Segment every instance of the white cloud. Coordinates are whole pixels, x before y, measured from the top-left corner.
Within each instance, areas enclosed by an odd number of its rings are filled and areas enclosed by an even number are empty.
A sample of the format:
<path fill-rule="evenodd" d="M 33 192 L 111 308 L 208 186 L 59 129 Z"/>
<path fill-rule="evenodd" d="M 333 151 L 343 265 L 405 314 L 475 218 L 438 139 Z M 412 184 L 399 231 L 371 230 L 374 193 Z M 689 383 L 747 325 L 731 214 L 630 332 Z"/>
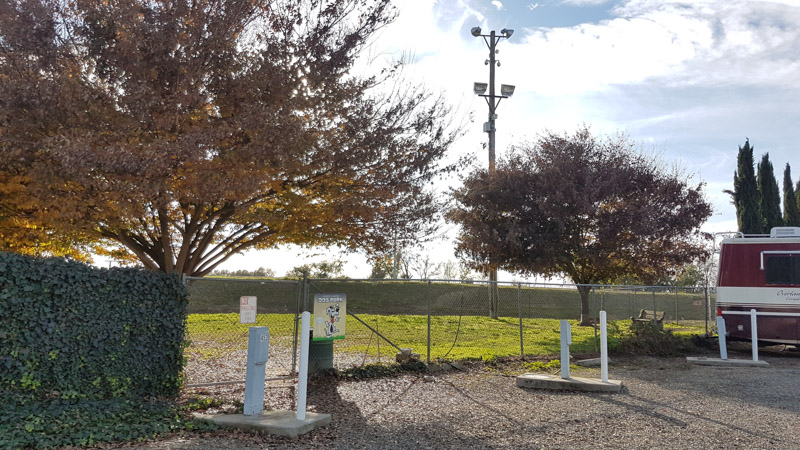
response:
<path fill-rule="evenodd" d="M 608 2 L 610 0 L 562 0 L 563 5 L 564 4 L 578 6 L 588 6 L 586 5 L 593 6 L 603 4 Z"/>
<path fill-rule="evenodd" d="M 414 63 L 406 67 L 406 76 L 418 77 L 428 86 L 437 90 L 456 88 L 460 85 L 465 92 L 469 91 L 472 85 L 468 78 L 470 73 L 459 69 L 482 63 L 483 59 L 473 54 L 474 50 L 484 46 L 483 41 L 478 39 L 465 43 L 462 31 L 467 30 L 473 26 L 486 27 L 484 16 L 470 7 L 462 0 L 447 2 L 438 2 L 431 0 L 416 0 L 412 2 L 402 2 L 398 20 L 383 31 L 372 47 L 373 55 L 389 60 L 395 60 L 404 55 L 410 56 Z"/>
<path fill-rule="evenodd" d="M 689 4 L 672 1 L 636 0 L 625 4 L 616 10 L 623 20 L 648 20 L 655 24 L 675 31 L 676 41 L 694 48 L 694 56 L 682 62 L 677 71 L 665 74 L 674 76 L 670 83 L 676 85 L 696 85 L 701 84 L 716 86 L 730 84 L 800 86 L 800 65 L 797 60 L 796 49 L 800 43 L 800 2 L 760 1 L 699 1 Z"/>
<path fill-rule="evenodd" d="M 503 3 L 497 0 L 494 0 L 490 2 L 493 6 L 497 8 L 497 10 L 501 10 L 503 7 Z"/>
<path fill-rule="evenodd" d="M 800 86 L 800 64 L 795 53 L 800 44 L 800 9 L 787 7 L 778 2 L 700 1 L 691 3 L 657 0 L 632 0 L 614 9 L 616 18 L 596 23 L 586 23 L 572 27 L 527 29 L 522 36 L 509 40 L 507 60 L 526 75 L 528 83 L 519 83 L 521 89 L 531 89 L 550 95 L 601 90 L 611 85 L 643 82 L 649 79 L 661 79 L 673 86 L 709 85 L 714 86 L 730 84 Z"/>
<path fill-rule="evenodd" d="M 655 26 L 650 20 L 637 19 L 633 20 L 616 20 L 601 25 L 585 24 L 571 28 L 541 29 L 529 32 L 518 41 L 509 42 L 507 61 L 517 67 L 517 71 L 526 75 L 526 82 L 519 82 L 521 89 L 532 89 L 540 93 L 551 95 L 559 95 L 570 92 L 594 91 L 612 84 L 638 82 L 650 77 L 670 73 L 682 62 L 695 56 L 693 46 L 679 41 L 673 32 L 663 26 Z"/>
<path fill-rule="evenodd" d="M 530 11 L 532 11 L 541 6 L 539 3 L 531 3 L 533 4 L 528 4 L 527 7 Z"/>

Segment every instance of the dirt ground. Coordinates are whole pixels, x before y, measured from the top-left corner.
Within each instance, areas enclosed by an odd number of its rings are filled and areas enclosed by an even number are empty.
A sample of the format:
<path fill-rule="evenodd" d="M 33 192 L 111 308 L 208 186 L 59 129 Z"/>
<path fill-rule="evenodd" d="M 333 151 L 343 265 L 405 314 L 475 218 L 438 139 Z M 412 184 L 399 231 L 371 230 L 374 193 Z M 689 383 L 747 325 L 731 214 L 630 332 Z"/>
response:
<path fill-rule="evenodd" d="M 374 448 L 391 449 L 442 448 L 665 448 L 800 448 L 800 351 L 775 348 L 761 350 L 761 359 L 769 362 L 769 367 L 732 368 L 689 365 L 684 358 L 616 357 L 609 370 L 610 378 L 623 381 L 623 393 L 605 394 L 528 390 L 516 387 L 515 376 L 527 371 L 519 360 L 492 365 L 477 363 L 444 372 L 428 373 L 407 373 L 397 376 L 363 379 L 344 379 L 328 376 L 311 379 L 309 386 L 308 410 L 333 414 L 330 425 L 294 439 L 231 430 L 166 436 L 146 443 L 115 445 L 114 448 L 167 449 L 319 448 L 330 449 Z M 194 390 L 185 396 L 215 397 L 224 403 L 207 412 L 221 413 L 243 399 L 243 385 L 214 390 Z M 292 385 L 268 386 L 267 409 L 294 409 Z M 572 375 L 599 377 L 599 369 L 581 369 Z M 750 353 L 731 351 L 730 358 L 750 358 Z"/>

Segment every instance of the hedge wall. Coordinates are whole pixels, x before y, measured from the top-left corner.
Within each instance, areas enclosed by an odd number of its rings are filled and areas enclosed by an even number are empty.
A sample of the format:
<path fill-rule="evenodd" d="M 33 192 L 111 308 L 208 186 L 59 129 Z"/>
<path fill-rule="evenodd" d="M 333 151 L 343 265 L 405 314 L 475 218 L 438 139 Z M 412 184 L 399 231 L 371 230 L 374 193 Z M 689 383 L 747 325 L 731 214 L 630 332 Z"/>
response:
<path fill-rule="evenodd" d="M 98 269 L 76 262 L 59 259 L 39 259 L 0 251 L 0 390 L 29 394 L 38 398 L 74 398 L 103 399 L 133 396 L 175 396 L 180 388 L 187 299 L 186 289 L 176 276 L 133 269 Z"/>

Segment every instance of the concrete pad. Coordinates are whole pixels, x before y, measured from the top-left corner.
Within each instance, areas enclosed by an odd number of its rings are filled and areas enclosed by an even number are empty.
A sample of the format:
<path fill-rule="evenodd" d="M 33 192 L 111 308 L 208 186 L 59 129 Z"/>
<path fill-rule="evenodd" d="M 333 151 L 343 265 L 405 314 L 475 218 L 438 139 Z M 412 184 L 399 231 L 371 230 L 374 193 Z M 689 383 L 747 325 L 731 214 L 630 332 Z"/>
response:
<path fill-rule="evenodd" d="M 761 360 L 756 361 L 743 359 L 731 359 L 723 360 L 719 358 L 697 357 L 687 357 L 686 359 L 688 363 L 696 365 L 724 366 L 743 367 L 765 367 L 770 366 L 768 362 Z"/>
<path fill-rule="evenodd" d="M 579 360 L 575 362 L 576 365 L 584 367 L 601 367 L 601 358 L 591 358 L 589 359 Z M 612 361 L 609 357 L 608 361 L 608 365 L 612 364 Z"/>
<path fill-rule="evenodd" d="M 230 414 L 226 415 L 197 415 L 198 418 L 208 420 L 222 427 L 243 429 L 294 438 L 318 428 L 331 424 L 331 414 L 307 412 L 305 420 L 301 421 L 296 419 L 296 411 L 266 411 L 259 415 Z"/>
<path fill-rule="evenodd" d="M 622 382 L 618 380 L 611 380 L 604 382 L 599 379 L 579 377 L 571 377 L 568 379 L 564 379 L 557 375 L 535 374 L 527 373 L 517 377 L 517 387 L 533 389 L 566 390 L 590 392 L 609 392 L 616 393 L 621 392 Z"/>

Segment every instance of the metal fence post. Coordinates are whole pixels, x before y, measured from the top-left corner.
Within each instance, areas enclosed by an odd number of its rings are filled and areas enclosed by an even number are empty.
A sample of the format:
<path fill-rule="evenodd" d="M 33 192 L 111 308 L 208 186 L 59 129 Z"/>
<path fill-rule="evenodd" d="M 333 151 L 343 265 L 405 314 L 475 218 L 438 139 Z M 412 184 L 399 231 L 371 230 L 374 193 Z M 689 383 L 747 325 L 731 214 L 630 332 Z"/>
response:
<path fill-rule="evenodd" d="M 519 320 L 520 340 L 520 354 L 523 361 L 525 356 L 524 350 L 523 327 L 522 309 L 521 302 L 521 283 L 518 283 L 518 291 L 517 295 L 518 307 Z"/>
<path fill-rule="evenodd" d="M 377 347 L 377 359 L 379 363 L 381 360 L 381 351 L 380 347 L 381 343 L 381 339 L 377 337 L 376 341 Z M 381 316 L 376 316 L 376 320 L 375 327 L 377 333 L 379 333 L 379 317 Z"/>
<path fill-rule="evenodd" d="M 708 327 L 709 315 L 710 308 L 709 299 L 709 290 L 707 284 L 704 289 L 705 311 L 705 333 L 707 337 L 709 333 Z"/>
<path fill-rule="evenodd" d="M 653 304 L 653 317 L 652 321 L 654 325 L 657 325 L 656 303 L 656 294 L 655 289 L 654 287 L 652 292 Z"/>
<path fill-rule="evenodd" d="M 308 272 L 303 272 L 303 288 L 304 292 L 303 311 L 309 311 L 310 313 L 309 306 L 309 289 Z"/>
<path fill-rule="evenodd" d="M 428 280 L 427 306 L 427 363 L 430 364 L 431 360 L 431 282 L 432 281 Z"/>
<path fill-rule="evenodd" d="M 678 319 L 679 321 L 678 314 L 679 316 L 678 296 L 678 288 L 676 288 L 675 295 L 675 324 L 678 325 Z"/>
<path fill-rule="evenodd" d="M 294 333 L 292 351 L 292 360 L 291 375 L 293 378 L 296 374 L 297 360 L 298 334 L 299 331 L 298 324 L 301 318 L 301 298 L 304 284 L 302 284 L 298 279 L 296 286 L 296 305 L 294 325 Z"/>
<path fill-rule="evenodd" d="M 593 308 L 592 309 L 592 318 L 591 318 L 593 325 L 594 339 L 593 344 L 594 342 L 594 351 L 597 352 L 598 350 L 598 343 L 597 324 L 595 319 L 598 315 L 597 300 L 596 295 L 596 287 L 592 285 L 591 290 L 591 295 Z"/>
<path fill-rule="evenodd" d="M 605 310 L 604 309 L 604 303 L 605 291 L 605 287 L 603 287 L 601 294 L 600 306 L 598 312 L 598 318 L 599 316 L 599 311 Z"/>

